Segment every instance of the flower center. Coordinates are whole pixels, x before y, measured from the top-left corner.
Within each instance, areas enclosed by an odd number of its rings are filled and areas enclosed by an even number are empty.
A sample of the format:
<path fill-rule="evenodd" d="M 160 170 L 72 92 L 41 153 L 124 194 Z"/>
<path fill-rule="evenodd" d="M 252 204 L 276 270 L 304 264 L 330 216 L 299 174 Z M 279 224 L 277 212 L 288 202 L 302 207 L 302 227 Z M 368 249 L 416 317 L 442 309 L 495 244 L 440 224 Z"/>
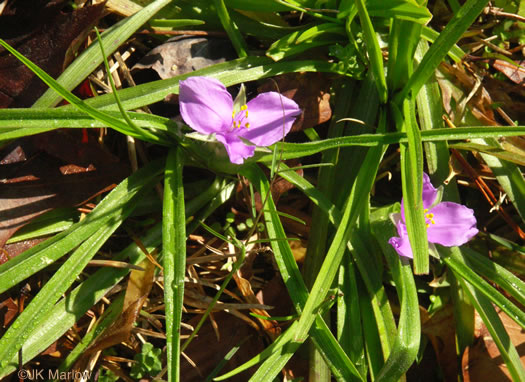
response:
<path fill-rule="evenodd" d="M 234 128 L 238 128 L 243 127 L 248 128 L 250 127 L 250 123 L 248 121 L 248 106 L 245 104 L 241 106 L 240 110 L 236 115 L 235 111 L 236 110 L 232 111 L 232 127 Z"/>
<path fill-rule="evenodd" d="M 432 224 L 436 224 L 434 219 L 434 215 L 435 214 L 427 212 L 429 211 L 428 209 L 424 209 L 425 219 L 427 229 Z"/>

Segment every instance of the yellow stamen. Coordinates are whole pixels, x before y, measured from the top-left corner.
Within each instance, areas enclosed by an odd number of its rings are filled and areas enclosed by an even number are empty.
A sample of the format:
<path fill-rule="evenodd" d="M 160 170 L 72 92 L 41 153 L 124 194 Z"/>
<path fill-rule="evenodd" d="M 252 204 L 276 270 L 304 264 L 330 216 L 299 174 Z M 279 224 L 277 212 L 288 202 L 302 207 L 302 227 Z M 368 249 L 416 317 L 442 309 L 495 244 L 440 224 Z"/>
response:
<path fill-rule="evenodd" d="M 232 111 L 232 119 L 236 118 L 235 117 L 235 111 Z"/>
<path fill-rule="evenodd" d="M 248 118 L 248 110 L 246 110 L 246 118 Z"/>
<path fill-rule="evenodd" d="M 241 106 L 241 111 L 247 110 L 247 105 L 245 104 Z"/>
<path fill-rule="evenodd" d="M 434 214 L 432 213 L 427 213 L 428 211 L 428 209 L 424 209 L 425 218 L 427 222 L 426 223 L 426 227 L 429 228 L 431 224 L 436 224 L 434 218 Z"/>
<path fill-rule="evenodd" d="M 250 123 L 246 123 L 245 127 L 248 128 L 250 127 Z"/>

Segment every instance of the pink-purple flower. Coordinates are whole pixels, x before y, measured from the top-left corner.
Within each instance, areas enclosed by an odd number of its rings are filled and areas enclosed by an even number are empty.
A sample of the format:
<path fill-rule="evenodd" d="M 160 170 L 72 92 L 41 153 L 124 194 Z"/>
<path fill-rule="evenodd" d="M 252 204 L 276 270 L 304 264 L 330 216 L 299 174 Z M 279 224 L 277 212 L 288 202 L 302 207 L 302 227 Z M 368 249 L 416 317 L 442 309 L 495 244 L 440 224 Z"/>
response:
<path fill-rule="evenodd" d="M 476 221 L 473 210 L 459 204 L 451 202 L 439 202 L 438 197 L 438 190 L 433 187 L 427 174 L 423 173 L 423 194 L 422 196 L 425 219 L 427 230 L 427 237 L 430 244 L 434 243 L 449 247 L 454 246 L 459 246 L 467 242 L 478 233 L 476 226 Z M 388 241 L 394 248 L 400 256 L 411 258 L 414 256 L 410 245 L 405 222 L 404 207 L 402 200 L 401 213 L 392 214 L 392 219 L 396 226 L 399 237 L 393 237 Z"/>
<path fill-rule="evenodd" d="M 205 135 L 215 134 L 216 139 L 224 145 L 232 163 L 241 165 L 245 159 L 254 155 L 255 146 L 268 146 L 280 140 L 289 132 L 296 117 L 301 114 L 301 110 L 294 101 L 275 92 L 262 93 L 245 104 L 240 105 L 239 109 L 234 111 L 234 102 L 230 94 L 222 83 L 214 78 L 202 77 L 192 77 L 179 82 L 179 95 L 180 113 L 185 122 L 194 130 Z"/>

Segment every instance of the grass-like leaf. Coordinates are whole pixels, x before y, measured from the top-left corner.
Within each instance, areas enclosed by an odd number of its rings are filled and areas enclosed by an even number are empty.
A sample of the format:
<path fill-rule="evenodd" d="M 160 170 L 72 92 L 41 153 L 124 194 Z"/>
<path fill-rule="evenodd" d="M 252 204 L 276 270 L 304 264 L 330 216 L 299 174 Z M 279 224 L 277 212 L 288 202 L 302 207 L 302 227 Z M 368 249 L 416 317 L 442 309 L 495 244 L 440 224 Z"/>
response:
<path fill-rule="evenodd" d="M 217 16 L 218 16 L 234 47 L 239 57 L 247 57 L 247 46 L 245 41 L 235 22 L 231 18 L 229 14 L 228 10 L 225 4 L 224 0 L 213 0 L 217 11 Z"/>
<path fill-rule="evenodd" d="M 111 27 L 102 34 L 102 42 L 105 51 L 111 54 L 145 23 L 162 8 L 171 2 L 170 0 L 156 0 L 132 16 L 121 21 Z M 101 64 L 103 59 L 99 47 L 93 43 L 90 47 L 80 54 L 78 58 L 71 64 L 68 67 L 56 81 L 65 89 L 71 91 L 85 78 L 96 69 L 97 66 Z M 60 95 L 56 93 L 53 89 L 50 89 L 34 103 L 33 107 L 44 108 L 56 106 L 60 101 Z"/>
<path fill-rule="evenodd" d="M 415 96 L 426 81 L 428 80 L 440 63 L 457 42 L 461 36 L 470 26 L 478 16 L 487 4 L 489 0 L 467 0 L 461 8 L 453 17 L 432 45 L 405 86 L 400 94 L 400 99 L 405 98 L 410 92 Z"/>
<path fill-rule="evenodd" d="M 26 308 L 9 328 L 0 340 L 0 368 L 8 367 L 9 360 L 20 350 L 39 321 L 53 306 L 72 284 L 88 262 L 96 254 L 98 250 L 120 225 L 123 221 L 132 211 L 136 204 L 136 198 L 155 180 L 157 175 L 153 167 L 149 166 L 125 180 L 107 196 L 108 203 L 102 203 L 103 207 L 111 206 L 110 218 L 105 220 L 97 226 L 97 231 L 81 244 L 73 238 L 67 236 L 60 241 L 70 241 L 73 245 L 78 247 L 62 266 L 57 270 L 49 281 L 44 285 Z"/>
<path fill-rule="evenodd" d="M 125 189 L 125 185 L 114 189 L 85 219 L 59 234 L 39 244 L 0 266 L 0 293 L 6 291 L 21 281 L 51 264 L 74 248 L 103 227 L 116 218 L 122 206 L 129 203 L 134 194 Z M 142 177 L 142 181 L 144 186 L 153 180 L 160 172 L 160 162 L 153 162 L 137 174 Z"/>
<path fill-rule="evenodd" d="M 497 313 L 492 304 L 491 299 L 484 295 L 464 279 L 458 278 L 464 290 L 468 293 L 471 300 L 497 346 L 501 356 L 504 361 L 513 380 L 516 382 L 525 380 L 525 370 L 518 353 Z"/>
<path fill-rule="evenodd" d="M 371 66 L 371 69 L 381 103 L 387 103 L 387 85 L 384 70 L 382 54 L 376 34 L 368 13 L 364 0 L 356 0 L 358 14 L 361 24 L 365 44 L 368 54 Z"/>
<path fill-rule="evenodd" d="M 361 167 L 358 177 L 350 194 L 340 223 L 322 266 L 302 311 L 298 324 L 292 334 L 292 338 L 286 346 L 283 354 L 279 352 L 275 353 L 264 362 L 253 377 L 255 381 L 263 377 L 273 377 L 278 373 L 301 344 L 307 339 L 310 329 L 316 318 L 317 309 L 326 297 L 327 286 L 331 284 L 336 275 L 339 264 L 346 247 L 346 243 L 353 228 L 361 207 L 371 189 L 377 168 L 383 153 L 383 147 L 375 147 L 370 150 Z"/>
<path fill-rule="evenodd" d="M 459 280 L 464 280 L 470 284 L 489 299 L 494 304 L 506 313 L 519 325 L 525 329 L 525 312 L 510 301 L 488 283 L 473 270 L 465 260 L 461 251 L 456 247 L 446 248 L 448 247 L 440 247 L 440 253 L 444 254 L 443 259 L 446 264 L 453 270 Z"/>
<path fill-rule="evenodd" d="M 267 51 L 266 55 L 276 61 L 305 51 L 314 47 L 336 43 L 341 38 L 335 38 L 334 35 L 345 35 L 345 29 L 340 23 L 325 23 L 323 24 L 314 26 L 304 30 L 294 32 L 273 43 Z"/>
<path fill-rule="evenodd" d="M 110 127 L 125 134 L 156 143 L 160 140 L 156 136 L 151 134 L 145 135 L 138 132 L 132 128 L 126 123 L 119 119 L 115 118 L 88 105 L 80 99 L 68 91 L 50 76 L 4 41 L 0 39 L 0 44 L 23 63 L 41 79 L 71 104 L 75 107 Z"/>
<path fill-rule="evenodd" d="M 268 197 L 264 215 L 269 237 L 277 239 L 271 242 L 278 267 L 297 312 L 301 313 L 308 296 L 309 295 L 288 243 L 283 240 L 286 236 L 272 199 Z M 328 364 L 334 376 L 339 380 L 349 380 L 353 378 L 362 378 L 355 367 L 331 333 L 321 317 L 317 317 L 311 333 L 312 339 Z M 261 198 L 266 198 L 269 192 L 269 183 L 259 169 L 255 167 L 246 168 L 244 173 L 261 193 Z M 260 361 L 267 357 L 286 340 L 291 333 L 287 331 L 266 351 L 256 358 L 237 369 L 222 376 L 224 378 Z M 286 172 L 286 174 L 297 174 L 293 172 Z M 280 166 L 287 167 L 282 162 Z"/>
<path fill-rule="evenodd" d="M 180 336 L 184 291 L 184 278 L 186 267 L 186 229 L 184 205 L 184 190 L 182 180 L 182 172 L 184 161 L 181 147 L 176 147 L 169 152 L 166 164 L 163 210 L 163 234 L 162 238 L 164 277 L 164 295 L 166 314 L 166 327 L 168 374 L 169 381 L 180 381 Z"/>
<path fill-rule="evenodd" d="M 327 139 L 315 142 L 297 143 L 278 143 L 274 146 L 282 153 L 282 159 L 289 159 L 298 158 L 315 154 L 323 151 L 340 147 L 351 146 L 367 146 L 371 147 L 385 144 L 407 143 L 408 139 L 405 132 L 397 132 L 383 134 L 379 133 L 375 134 L 364 134 Z M 421 132 L 421 142 L 428 142 L 450 141 L 472 139 L 482 136 L 488 137 L 507 136 L 517 136 L 522 135 L 525 131 L 525 126 L 513 127 L 484 127 L 472 126 L 474 127 L 450 129 L 435 129 Z M 257 158 L 259 161 L 267 163 L 271 161 L 273 154 L 266 154 Z"/>
<path fill-rule="evenodd" d="M 27 362 L 47 348 L 69 329 L 92 305 L 98 301 L 128 273 L 129 269 L 102 268 L 96 272 L 55 305 L 51 311 L 41 316 L 41 325 L 35 326 L 24 345 L 23 362 Z M 214 182 L 197 197 L 186 203 L 186 215 L 191 216 L 211 201 L 223 191 L 224 183 L 220 178 Z M 145 257 L 144 251 L 133 243 L 113 259 L 127 262 L 138 265 Z M 149 253 L 161 244 L 161 223 L 151 229 L 140 241 Z M 18 366 L 18 356 L 14 356 L 5 368 L 0 368 L 0 378 L 13 371 Z M 67 370 L 74 362 L 76 358 L 81 352 L 81 347 L 79 350 L 61 366 L 61 370 Z M 156 172 L 160 173 L 162 167 L 158 166 Z M 223 204 L 226 198 L 221 198 Z"/>
<path fill-rule="evenodd" d="M 401 170 L 405 220 L 409 239 L 414 258 L 414 272 L 417 274 L 427 274 L 429 270 L 429 260 L 428 243 L 424 217 L 422 196 L 423 178 L 423 152 L 421 132 L 415 120 L 415 101 L 406 98 L 403 102 L 403 118 L 402 123 L 398 115 L 396 120 L 402 127 L 402 131 L 406 131 L 408 140 L 407 145 L 403 144 L 400 146 L 401 160 Z"/>
<path fill-rule="evenodd" d="M 418 352 L 421 333 L 418 297 L 414 277 L 411 271 L 409 262 L 399 257 L 398 255 L 388 243 L 388 239 L 395 235 L 395 230 L 389 218 L 390 213 L 396 212 L 397 207 L 393 205 L 376 210 L 373 214 L 372 230 L 385 256 L 391 272 L 401 304 L 401 311 L 399 319 L 397 333 L 391 353 L 385 364 L 378 374 L 377 381 L 383 381 L 398 380 L 408 369 L 414 361 Z"/>
<path fill-rule="evenodd" d="M 119 95 L 123 105 L 127 110 L 139 108 L 162 100 L 169 94 L 178 94 L 180 81 L 192 76 L 211 76 L 221 81 L 225 86 L 229 86 L 279 75 L 292 72 L 324 72 L 345 75 L 338 64 L 317 60 L 289 61 L 275 63 L 268 57 L 246 57 L 210 66 L 190 73 L 163 80 L 153 81 L 130 88 L 119 90 Z M 111 108 L 116 110 L 115 100 L 111 94 L 107 94 L 85 101 L 91 106 L 97 108 Z M 70 108 L 69 104 L 63 108 Z"/>

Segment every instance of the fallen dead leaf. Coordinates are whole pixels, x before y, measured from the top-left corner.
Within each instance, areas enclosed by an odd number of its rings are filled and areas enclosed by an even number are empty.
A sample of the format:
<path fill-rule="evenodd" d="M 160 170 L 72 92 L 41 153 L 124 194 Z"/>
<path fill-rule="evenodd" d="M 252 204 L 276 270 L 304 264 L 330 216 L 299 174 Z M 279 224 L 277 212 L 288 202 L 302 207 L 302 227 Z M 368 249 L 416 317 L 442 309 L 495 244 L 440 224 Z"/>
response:
<path fill-rule="evenodd" d="M 515 83 L 522 86 L 525 86 L 525 60 L 520 62 L 515 65 L 503 60 L 497 59 L 493 61 L 493 67 L 502 73 Z"/>
<path fill-rule="evenodd" d="M 492 381 L 512 381 L 510 375 L 497 347 L 484 324 L 482 324 L 476 342 L 464 352 L 462 360 L 463 377 L 465 382 Z M 518 353 L 523 364 L 525 365 L 525 333 L 518 324 L 517 324 L 503 312 L 499 310 L 498 314 Z"/>
<path fill-rule="evenodd" d="M 32 239 L 24 240 L 13 243 L 5 244 L 3 248 L 0 251 L 0 264 L 2 264 L 10 259 L 15 257 L 25 251 L 33 247 L 46 239 L 50 236 L 43 236 L 45 237 L 40 237 Z"/>
<path fill-rule="evenodd" d="M 95 142 L 81 143 L 80 132 L 64 131 L 55 131 L 19 140 L 0 151 L 0 248 L 4 246 L 5 242 L 20 228 L 28 223 L 34 218 L 49 210 L 60 207 L 77 206 L 112 188 L 122 180 L 129 172 L 126 166 L 120 163 L 117 158 L 108 153 Z"/>
<path fill-rule="evenodd" d="M 278 91 L 285 96 L 294 100 L 299 106 L 303 110 L 303 114 L 295 121 L 291 131 L 294 132 L 313 127 L 330 120 L 332 113 L 329 101 L 330 101 L 330 81 L 327 76 L 321 73 L 291 73 L 275 77 L 271 80 L 266 81 L 258 88 L 258 92 Z"/>
<path fill-rule="evenodd" d="M 212 65 L 224 62 L 235 57 L 235 53 L 229 40 L 221 39 L 211 39 L 200 37 L 177 36 L 156 47 L 146 54 L 142 60 L 133 66 L 132 71 L 135 73 L 142 70 L 151 69 L 155 71 L 161 79 L 167 79 Z"/>
<path fill-rule="evenodd" d="M 70 12 L 62 11 L 67 2 L 63 0 L 49 1 L 10 1 L 4 9 L 0 18 L 0 37 L 54 78 L 62 72 L 67 51 L 74 44 L 85 36 L 84 32 L 90 28 L 101 17 L 104 6 L 103 2 L 97 5 L 77 9 Z M 4 48 L 0 46 L 0 108 L 13 107 L 28 107 L 46 90 L 46 85 L 15 57 L 7 53 Z"/>
<path fill-rule="evenodd" d="M 125 295 L 121 314 L 113 323 L 110 327 L 105 330 L 100 336 L 86 351 L 83 355 L 83 359 L 79 359 L 78 364 L 83 364 L 87 361 L 87 357 L 96 352 L 128 340 L 141 309 L 147 299 L 153 285 L 155 266 L 153 263 L 146 259 L 139 265 L 145 270 L 132 270 L 129 278 Z"/>
<path fill-rule="evenodd" d="M 452 381 L 457 379 L 458 371 L 458 360 L 456 352 L 454 314 L 453 307 L 449 305 L 437 312 L 430 318 L 426 310 L 421 310 L 422 322 L 422 332 L 428 337 L 436 355 L 437 360 L 443 373 L 445 381 Z"/>
<path fill-rule="evenodd" d="M 470 110 L 475 117 L 482 122 L 490 126 L 498 125 L 495 119 L 493 108 L 493 101 L 490 95 L 483 85 L 481 77 L 475 74 L 472 68 L 466 64 L 460 64 L 450 65 L 444 62 L 440 66 L 440 70 L 448 75 L 448 79 L 442 76 L 437 76 L 438 83 L 443 93 L 448 94 L 444 99 L 444 108 L 456 123 L 459 123 L 465 114 L 467 103 L 470 107 Z M 449 101 L 453 98 L 456 104 L 454 109 Z"/>
<path fill-rule="evenodd" d="M 219 342 L 216 337 L 215 333 L 209 320 L 204 323 L 199 332 L 185 351 L 186 356 L 192 360 L 197 366 L 195 367 L 188 362 L 185 357 L 181 357 L 181 381 L 203 381 L 211 372 L 224 358 L 231 349 L 238 346 L 238 350 L 225 365 L 224 369 L 220 371 L 218 375 L 223 374 L 244 363 L 264 349 L 264 342 L 257 332 L 247 325 L 243 321 L 224 312 L 216 312 L 215 318 L 221 334 Z M 243 382 L 247 381 L 257 368 L 256 366 L 229 379 L 234 382 Z M 196 316 L 189 324 L 195 326 L 200 318 L 200 316 Z"/>
<path fill-rule="evenodd" d="M 11 297 L 6 297 L 0 304 L 0 317 L 2 317 L 0 320 L 2 323 L 2 327 L 7 327 L 16 316 L 18 313 L 18 306 L 15 302 Z"/>
<path fill-rule="evenodd" d="M 242 266 L 240 270 L 234 273 L 233 277 L 241 293 L 247 302 L 251 304 L 259 304 L 259 301 L 253 291 L 250 281 L 242 276 L 250 277 L 252 270 Z M 280 333 L 280 328 L 278 328 L 276 321 L 266 319 L 256 318 L 262 327 L 267 335 L 274 341 Z M 249 309 L 252 313 L 269 318 L 270 315 L 265 309 Z M 254 253 L 248 256 L 258 256 Z"/>

